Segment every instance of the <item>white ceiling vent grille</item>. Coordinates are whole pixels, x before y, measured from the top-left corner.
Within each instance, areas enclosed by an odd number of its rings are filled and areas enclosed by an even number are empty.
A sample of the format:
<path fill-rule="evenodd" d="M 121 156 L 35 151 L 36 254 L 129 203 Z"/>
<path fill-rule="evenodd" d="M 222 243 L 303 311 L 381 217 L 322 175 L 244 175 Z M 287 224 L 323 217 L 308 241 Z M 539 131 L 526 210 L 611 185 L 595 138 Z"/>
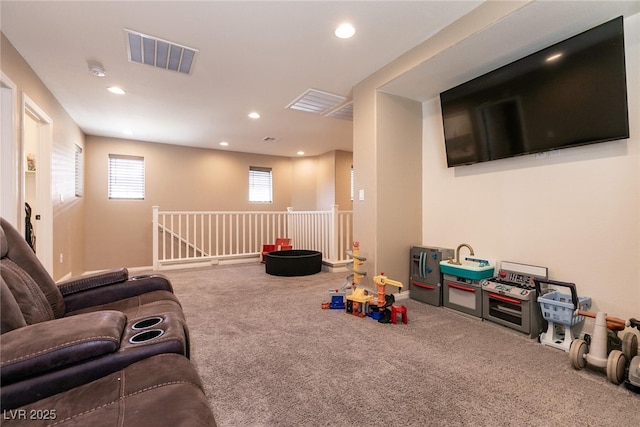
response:
<path fill-rule="evenodd" d="M 353 121 L 353 101 L 348 101 L 332 111 L 326 114 L 327 117 L 336 118 L 346 120 Z"/>
<path fill-rule="evenodd" d="M 352 101 L 345 97 L 327 92 L 314 89 L 309 89 L 286 107 L 286 108 L 323 115 L 327 117 L 340 118 L 348 120 L 352 120 Z"/>
<path fill-rule="evenodd" d="M 346 101 L 345 97 L 313 89 L 308 89 L 308 90 L 286 107 L 288 108 L 308 112 L 320 114 L 322 115 L 332 110 L 339 105 Z"/>
<path fill-rule="evenodd" d="M 148 65 L 185 74 L 190 74 L 195 57 L 198 50 L 137 32 L 125 29 L 127 37 L 128 59 L 132 62 Z"/>

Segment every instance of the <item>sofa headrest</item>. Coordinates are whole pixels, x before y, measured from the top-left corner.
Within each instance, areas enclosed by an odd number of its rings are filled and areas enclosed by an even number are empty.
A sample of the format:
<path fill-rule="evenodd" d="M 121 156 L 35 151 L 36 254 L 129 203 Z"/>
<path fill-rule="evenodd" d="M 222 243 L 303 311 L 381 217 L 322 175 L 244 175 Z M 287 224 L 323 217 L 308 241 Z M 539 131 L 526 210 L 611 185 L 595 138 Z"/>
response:
<path fill-rule="evenodd" d="M 7 256 L 8 252 L 8 244 L 4 230 L 4 229 L 1 225 L 0 228 L 0 250 L 1 258 L 3 258 Z"/>
<path fill-rule="evenodd" d="M 22 234 L 5 219 L 0 217 L 0 229 L 2 229 L 2 262 L 9 261 L 14 263 L 16 268 L 21 269 L 23 273 L 29 276 L 32 282 L 36 284 L 40 288 L 52 309 L 56 318 L 64 316 L 65 311 L 64 300 L 58 288 L 52 278 L 49 274 L 27 242 Z M 1 275 L 5 276 L 4 271 Z M 10 287 L 12 286 L 7 282 Z"/>

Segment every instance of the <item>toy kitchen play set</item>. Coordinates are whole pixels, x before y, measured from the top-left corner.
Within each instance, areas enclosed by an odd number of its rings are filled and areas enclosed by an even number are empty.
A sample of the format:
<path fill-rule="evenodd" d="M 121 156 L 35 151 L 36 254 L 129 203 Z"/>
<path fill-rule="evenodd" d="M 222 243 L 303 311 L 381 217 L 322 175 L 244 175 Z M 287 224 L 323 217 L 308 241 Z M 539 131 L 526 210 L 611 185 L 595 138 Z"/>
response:
<path fill-rule="evenodd" d="M 494 322 L 528 335 L 532 338 L 536 338 L 546 328 L 537 299 L 538 295 L 535 286 L 534 279 L 548 279 L 548 268 L 503 261 L 500 270 L 495 274 L 495 262 L 475 256 L 472 247 L 462 243 L 456 250 L 437 247 L 412 247 L 410 253 L 410 298 L 432 305 L 446 307 L 476 317 Z M 471 255 L 460 260 L 460 251 L 464 247 Z"/>

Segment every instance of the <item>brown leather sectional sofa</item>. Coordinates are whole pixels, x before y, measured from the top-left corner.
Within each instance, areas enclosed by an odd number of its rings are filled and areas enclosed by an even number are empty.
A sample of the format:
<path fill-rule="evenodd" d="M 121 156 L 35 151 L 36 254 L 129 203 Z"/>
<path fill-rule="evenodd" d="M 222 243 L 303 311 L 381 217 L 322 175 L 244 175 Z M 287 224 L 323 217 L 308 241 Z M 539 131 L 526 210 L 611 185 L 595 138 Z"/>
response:
<path fill-rule="evenodd" d="M 198 374 L 190 361 L 189 333 L 180 303 L 174 294 L 171 283 L 162 275 L 130 277 L 126 268 L 75 278 L 56 285 L 19 232 L 0 217 L 0 278 L 1 294 L 0 401 L 4 425 L 20 425 L 163 426 L 215 426 L 214 418 L 206 400 Z"/>

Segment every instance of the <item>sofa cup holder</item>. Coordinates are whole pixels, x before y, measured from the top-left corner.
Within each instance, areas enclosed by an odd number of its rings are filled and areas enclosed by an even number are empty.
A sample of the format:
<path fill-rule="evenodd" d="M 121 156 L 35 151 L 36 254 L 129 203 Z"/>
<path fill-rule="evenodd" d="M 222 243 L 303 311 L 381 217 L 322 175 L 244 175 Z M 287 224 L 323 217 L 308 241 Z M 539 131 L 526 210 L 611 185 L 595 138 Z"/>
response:
<path fill-rule="evenodd" d="M 155 326 L 163 322 L 163 317 L 159 317 L 155 316 L 157 317 L 152 317 L 141 320 L 135 322 L 131 327 L 134 330 L 140 330 L 150 328 L 150 327 Z"/>
<path fill-rule="evenodd" d="M 130 278 L 130 280 L 138 280 L 147 279 L 152 277 L 152 275 L 148 274 L 144 274 L 146 275 L 138 275 Z"/>
<path fill-rule="evenodd" d="M 129 343 L 134 344 L 145 343 L 158 338 L 164 334 L 164 330 L 158 329 L 148 329 L 150 330 L 145 330 L 134 335 L 129 339 Z"/>

